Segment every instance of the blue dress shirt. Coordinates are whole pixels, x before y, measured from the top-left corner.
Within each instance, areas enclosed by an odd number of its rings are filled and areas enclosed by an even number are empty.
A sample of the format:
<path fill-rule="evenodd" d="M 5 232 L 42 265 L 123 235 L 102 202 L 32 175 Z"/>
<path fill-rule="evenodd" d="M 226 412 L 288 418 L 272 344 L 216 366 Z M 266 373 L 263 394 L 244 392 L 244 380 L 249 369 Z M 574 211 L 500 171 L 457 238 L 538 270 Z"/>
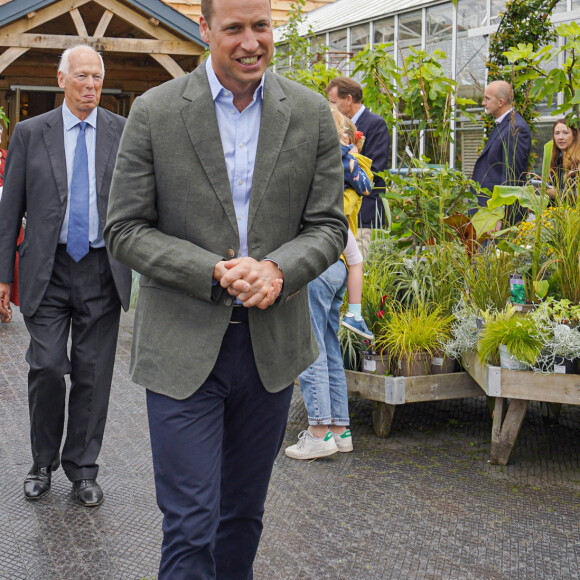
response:
<path fill-rule="evenodd" d="M 97 109 L 96 107 L 85 120 L 87 124 L 85 133 L 88 158 L 89 186 L 89 242 L 91 248 L 104 247 L 105 243 L 100 226 L 97 203 L 95 159 L 96 143 Z M 79 124 L 80 119 L 73 114 L 64 102 L 62 108 L 64 131 L 64 144 L 66 160 L 68 191 L 67 206 L 59 237 L 59 243 L 66 244 L 68 231 L 69 217 L 69 203 L 73 168 L 77 137 L 80 130 Z"/>
<path fill-rule="evenodd" d="M 351 119 L 351 120 L 355 125 L 362 114 L 366 109 L 366 108 L 362 103 L 361 106 L 359 110 L 357 112 Z"/>
<path fill-rule="evenodd" d="M 210 56 L 206 62 L 206 70 L 215 110 L 224 154 L 237 221 L 239 237 L 239 249 L 236 257 L 243 257 L 248 256 L 247 230 L 250 199 L 262 111 L 264 77 L 262 77 L 260 84 L 254 93 L 252 102 L 240 113 L 233 103 L 233 94 L 222 86 L 214 72 Z"/>

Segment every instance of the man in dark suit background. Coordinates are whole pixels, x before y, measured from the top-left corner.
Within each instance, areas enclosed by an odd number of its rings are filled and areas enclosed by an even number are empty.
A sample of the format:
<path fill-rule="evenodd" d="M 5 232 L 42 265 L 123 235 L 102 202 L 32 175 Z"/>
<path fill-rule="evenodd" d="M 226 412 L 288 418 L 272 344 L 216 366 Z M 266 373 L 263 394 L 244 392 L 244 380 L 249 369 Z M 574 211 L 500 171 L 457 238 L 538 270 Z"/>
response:
<path fill-rule="evenodd" d="M 71 385 L 68 401 L 68 425 L 62 453 L 62 466 L 73 487 L 74 499 L 83 506 L 100 505 L 104 495 L 96 480 L 98 469 L 96 462 L 101 446 L 109 400 L 121 305 L 128 307 L 131 283 L 131 271 L 112 259 L 105 248 L 103 234 L 110 184 L 119 141 L 125 122 L 124 118 L 98 107 L 104 78 L 104 66 L 101 56 L 90 47 L 78 46 L 63 52 L 58 71 L 58 84 L 64 91 L 64 104 L 59 108 L 16 125 L 8 151 L 3 194 L 0 207 L 0 314 L 6 314 L 10 308 L 10 283 L 13 279 L 16 244 L 23 216 L 27 218 L 24 241 L 19 245 L 20 308 L 31 339 L 26 359 L 30 366 L 28 383 L 33 465 L 24 483 L 25 498 L 35 501 L 50 492 L 52 472 L 58 468 L 64 428 L 66 390 L 64 376 L 70 373 Z M 70 357 L 67 353 L 68 334 L 72 337 Z"/>
<path fill-rule="evenodd" d="M 372 193 L 367 197 L 363 197 L 358 220 L 359 229 L 358 240 L 364 255 L 368 248 L 372 229 L 384 226 L 385 222 L 385 216 L 384 207 L 378 195 L 385 191 L 385 183 L 383 179 L 376 176 L 376 173 L 386 171 L 391 166 L 390 153 L 391 138 L 385 121 L 381 116 L 370 111 L 363 105 L 362 100 L 363 91 L 361 85 L 349 77 L 338 77 L 331 80 L 325 90 L 331 103 L 337 106 L 338 110 L 351 119 L 359 130 L 363 133 L 365 140 L 361 153 L 372 160 L 371 171 L 375 174 Z"/>
<path fill-rule="evenodd" d="M 495 125 L 480 155 L 475 164 L 472 177 L 482 188 L 486 188 L 490 193 L 484 192 L 478 194 L 478 204 L 482 207 L 486 205 L 495 185 L 523 185 L 528 167 L 529 157 L 531 149 L 531 132 L 529 127 L 522 117 L 513 107 L 513 91 L 511 85 L 505 81 L 493 81 L 486 87 L 482 103 L 486 113 L 494 117 Z M 521 220 L 522 214 L 521 207 L 513 207 L 508 218 L 511 222 Z"/>
<path fill-rule="evenodd" d="M 343 173 L 338 136 L 327 101 L 313 92 L 266 69 L 274 51 L 269 0 L 201 0 L 200 34 L 209 45 L 210 57 L 193 72 L 155 88 L 135 100 L 122 138 L 114 176 L 105 235 L 113 255 L 142 274 L 136 314 L 131 367 L 133 381 L 147 388 L 148 415 L 158 504 L 164 515 L 162 555 L 158 580 L 214 579 L 249 580 L 262 529 L 264 504 L 273 463 L 282 444 L 294 379 L 318 357 L 310 319 L 307 284 L 338 260 L 346 242 L 347 226 L 343 204 Z"/>

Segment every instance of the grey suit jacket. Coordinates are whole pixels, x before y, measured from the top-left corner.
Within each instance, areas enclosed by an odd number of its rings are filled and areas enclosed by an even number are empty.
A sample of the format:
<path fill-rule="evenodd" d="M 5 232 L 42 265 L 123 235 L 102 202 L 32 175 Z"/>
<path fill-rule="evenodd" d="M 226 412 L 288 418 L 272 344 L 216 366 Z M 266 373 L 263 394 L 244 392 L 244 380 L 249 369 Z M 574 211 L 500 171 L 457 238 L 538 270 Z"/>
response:
<path fill-rule="evenodd" d="M 61 228 L 65 215 L 68 192 L 62 113 L 60 108 L 17 124 L 11 140 L 6 162 L 3 194 L 0 203 L 0 282 L 13 282 L 16 244 L 22 218 L 26 211 L 27 223 L 24 241 L 19 247 L 19 295 L 21 313 L 32 317 L 41 302 L 52 274 L 55 253 Z M 99 107 L 97 121 L 96 168 L 97 202 L 101 228 L 105 225 L 109 190 L 119 141 L 126 119 Z M 128 309 L 131 287 L 131 273 L 129 269 L 117 262 L 109 255 L 110 264 L 118 293 L 124 308 Z"/>
<path fill-rule="evenodd" d="M 121 143 L 112 185 L 105 236 L 114 256 L 142 274 L 134 331 L 131 370 L 134 381 L 150 389 L 178 399 L 189 397 L 206 379 L 214 366 L 231 314 L 233 300 L 222 288 L 211 283 L 215 263 L 238 255 L 239 239 L 235 213 L 214 107 L 204 66 L 199 67 L 192 73 L 155 88 L 134 102 Z M 271 393 L 288 386 L 300 372 L 317 358 L 317 345 L 311 329 L 306 285 L 338 259 L 346 242 L 347 228 L 343 206 L 343 172 L 337 132 L 325 98 L 268 71 L 265 79 L 261 125 L 251 195 L 248 224 L 248 246 L 250 256 L 259 260 L 267 257 L 275 261 L 285 274 L 284 290 L 278 303 L 266 310 L 250 309 L 250 328 L 255 359 L 262 382 Z"/>

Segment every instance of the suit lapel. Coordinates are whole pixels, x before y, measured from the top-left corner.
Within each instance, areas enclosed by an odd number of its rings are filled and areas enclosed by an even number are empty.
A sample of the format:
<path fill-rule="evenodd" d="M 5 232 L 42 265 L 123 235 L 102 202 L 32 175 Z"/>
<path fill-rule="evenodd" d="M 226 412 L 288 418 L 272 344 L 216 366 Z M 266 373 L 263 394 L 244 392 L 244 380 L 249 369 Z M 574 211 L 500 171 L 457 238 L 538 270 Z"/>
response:
<path fill-rule="evenodd" d="M 181 110 L 184 123 L 196 154 L 234 230 L 238 233 L 237 223 L 231 190 L 213 101 L 205 69 L 205 63 L 201 63 L 191 75 L 183 94 L 184 104 Z"/>
<path fill-rule="evenodd" d="M 101 196 L 101 191 L 104 175 L 111 155 L 114 147 L 114 135 L 109 123 L 99 106 L 97 114 L 97 135 L 96 140 L 95 163 L 96 187 L 98 200 Z"/>
<path fill-rule="evenodd" d="M 273 73 L 266 71 L 263 96 L 263 103 L 259 137 L 253 177 L 248 222 L 248 231 L 250 231 L 252 223 L 268 185 L 279 156 L 290 121 L 291 109 L 285 102 L 286 97 Z"/>
<path fill-rule="evenodd" d="M 66 208 L 68 193 L 67 173 L 64 143 L 64 132 L 62 116 L 62 108 L 58 107 L 47 119 L 46 125 L 43 130 L 43 136 L 50 161 L 62 207 Z"/>
<path fill-rule="evenodd" d="M 499 136 L 500 130 L 500 125 L 502 124 L 495 123 L 495 125 L 488 139 L 482 152 L 482 154 L 486 153 L 492 145 L 494 142 Z M 505 119 L 501 122 L 505 121 Z"/>

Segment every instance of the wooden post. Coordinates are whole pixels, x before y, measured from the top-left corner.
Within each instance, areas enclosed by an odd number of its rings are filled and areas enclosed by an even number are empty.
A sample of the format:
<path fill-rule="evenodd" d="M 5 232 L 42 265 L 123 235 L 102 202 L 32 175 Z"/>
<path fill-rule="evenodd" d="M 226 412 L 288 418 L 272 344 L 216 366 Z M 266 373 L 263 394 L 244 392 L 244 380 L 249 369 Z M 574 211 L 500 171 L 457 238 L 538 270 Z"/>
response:
<path fill-rule="evenodd" d="M 490 459 L 491 464 L 507 465 L 508 461 L 522 425 L 529 404 L 529 400 L 511 399 L 506 413 L 505 408 L 507 404 L 506 398 L 501 397 L 497 397 L 495 403 L 493 418 Z"/>
<path fill-rule="evenodd" d="M 378 437 L 385 438 L 389 435 L 393 420 L 395 409 L 395 405 L 393 405 L 377 401 L 373 401 L 372 413 L 373 427 L 374 432 Z"/>

